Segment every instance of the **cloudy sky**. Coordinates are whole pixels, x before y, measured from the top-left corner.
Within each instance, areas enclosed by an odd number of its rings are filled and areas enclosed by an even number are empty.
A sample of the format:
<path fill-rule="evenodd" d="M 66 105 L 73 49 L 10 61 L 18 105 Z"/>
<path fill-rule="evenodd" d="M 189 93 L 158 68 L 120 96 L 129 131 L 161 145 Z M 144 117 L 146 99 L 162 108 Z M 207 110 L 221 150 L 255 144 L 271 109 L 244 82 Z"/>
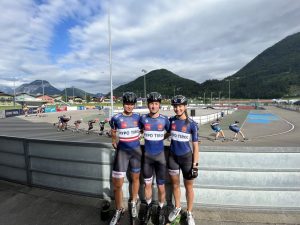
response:
<path fill-rule="evenodd" d="M 294 0 L 143 0 L 0 0 L 0 84 L 12 87 L 14 78 L 17 85 L 40 79 L 46 80 L 59 89 L 74 86 L 93 93 L 99 92 L 106 93 L 110 91 L 108 13 L 110 7 L 113 85 L 116 87 L 143 75 L 142 69 L 149 71 L 162 68 L 167 69 L 183 77 L 195 80 L 200 83 L 211 78 L 221 79 L 236 72 L 262 51 L 289 35 L 300 32 L 300 1 Z"/>

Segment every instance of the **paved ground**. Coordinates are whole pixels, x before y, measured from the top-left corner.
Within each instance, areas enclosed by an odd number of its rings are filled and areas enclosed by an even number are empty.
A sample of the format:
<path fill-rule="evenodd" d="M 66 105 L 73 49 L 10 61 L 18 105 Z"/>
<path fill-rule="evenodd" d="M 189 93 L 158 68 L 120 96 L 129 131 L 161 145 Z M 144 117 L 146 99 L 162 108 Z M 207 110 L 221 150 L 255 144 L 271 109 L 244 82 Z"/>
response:
<path fill-rule="evenodd" d="M 221 126 L 225 133 L 226 137 L 232 138 L 234 134 L 228 129 L 228 125 L 234 121 L 239 120 L 242 127 L 242 130 L 249 140 L 245 142 L 237 142 L 229 141 L 223 142 L 219 141 L 215 142 L 213 141 L 215 133 L 211 129 L 209 124 L 200 125 L 200 133 L 201 145 L 215 146 L 216 145 L 265 146 L 300 147 L 300 113 L 281 109 L 273 107 L 270 107 L 265 110 L 261 110 L 247 111 L 241 110 L 225 117 L 221 122 Z M 72 119 L 69 123 L 71 129 L 74 126 L 72 121 L 82 118 L 84 121 L 81 127 L 83 131 L 79 133 L 73 133 L 70 129 L 64 132 L 58 132 L 53 125 L 57 121 L 57 117 L 64 113 L 51 113 L 47 114 L 43 117 L 38 117 L 34 115 L 27 117 L 22 116 L 12 118 L 0 119 L 0 135 L 4 135 L 37 139 L 74 141 L 83 142 L 110 142 L 110 138 L 106 137 L 102 137 L 98 135 L 99 129 L 99 125 L 95 124 L 94 132 L 89 135 L 85 134 L 87 127 L 87 120 L 94 118 L 98 118 L 102 121 L 105 117 L 101 111 L 95 110 L 87 110 L 85 111 L 72 111 L 65 113 L 72 116 Z M 206 109 L 196 111 L 196 116 L 202 115 L 206 115 L 218 112 L 218 110 Z M 161 113 L 168 115 L 173 115 L 173 111 L 164 111 Z M 108 131 L 109 127 L 107 123 L 105 129 Z"/>
<path fill-rule="evenodd" d="M 0 224 L 3 225 L 105 225 L 110 223 L 107 221 L 101 221 L 100 216 L 100 210 L 102 203 L 100 199 L 88 197 L 78 196 L 36 188 L 32 188 L 25 186 L 4 181 L 0 181 Z M 284 224 L 300 224 L 300 216 L 299 212 L 291 211 L 287 212 L 253 211 L 245 211 L 237 209 L 203 209 L 199 208 L 193 211 L 197 225 L 264 225 L 271 224 L 275 225 Z M 128 215 L 125 214 L 120 224 L 123 225 L 128 225 Z"/>
<path fill-rule="evenodd" d="M 0 225 L 68 225 L 84 225 L 109 224 L 106 222 L 102 222 L 99 215 L 101 200 L 96 198 L 85 197 L 35 188 L 25 186 L 4 181 L 0 181 Z M 270 107 L 267 110 L 255 111 L 250 112 L 250 117 L 247 111 L 239 111 L 230 116 L 226 116 L 222 121 L 222 126 L 225 132 L 226 136 L 230 137 L 232 134 L 227 128 L 229 123 L 237 119 L 241 122 L 243 130 L 249 139 L 249 141 L 243 142 L 229 142 L 212 141 L 213 136 L 209 125 L 202 125 L 200 131 L 200 136 L 202 141 L 201 145 L 208 145 L 212 146 L 223 145 L 260 146 L 300 146 L 300 113 Z M 73 133 L 69 130 L 64 132 L 57 132 L 52 123 L 56 122 L 58 114 L 53 113 L 41 118 L 35 116 L 0 119 L 0 135 L 5 135 L 38 139 L 77 141 L 84 142 L 94 142 L 111 141 L 106 137 L 101 137 L 96 134 L 86 135 L 84 132 L 80 133 Z M 196 224 L 207 225 L 226 225 L 247 224 L 251 225 L 272 224 L 300 224 L 300 219 L 299 212 L 285 211 L 278 212 L 258 211 L 244 211 L 237 209 L 215 209 L 199 208 L 195 210 Z M 90 118 L 104 118 L 100 111 L 78 111 L 71 112 L 72 119 L 83 118 L 85 122 Z M 127 225 L 128 223 L 125 216 L 121 224 Z"/>

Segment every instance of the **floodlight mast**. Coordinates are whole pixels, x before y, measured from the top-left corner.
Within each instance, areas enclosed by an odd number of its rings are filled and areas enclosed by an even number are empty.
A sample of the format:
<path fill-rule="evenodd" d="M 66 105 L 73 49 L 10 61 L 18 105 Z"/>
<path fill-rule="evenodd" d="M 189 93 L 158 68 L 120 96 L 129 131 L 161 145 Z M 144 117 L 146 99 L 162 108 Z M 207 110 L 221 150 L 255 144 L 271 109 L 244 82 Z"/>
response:
<path fill-rule="evenodd" d="M 110 90 L 111 88 L 110 92 L 111 94 L 110 98 L 111 108 L 110 116 L 112 117 L 114 113 L 112 112 L 114 111 L 113 108 L 113 91 L 112 74 L 112 62 L 111 57 L 112 59 L 111 44 L 111 30 L 110 13 L 110 3 L 108 6 L 108 27 L 109 43 L 109 65 L 110 81 Z"/>

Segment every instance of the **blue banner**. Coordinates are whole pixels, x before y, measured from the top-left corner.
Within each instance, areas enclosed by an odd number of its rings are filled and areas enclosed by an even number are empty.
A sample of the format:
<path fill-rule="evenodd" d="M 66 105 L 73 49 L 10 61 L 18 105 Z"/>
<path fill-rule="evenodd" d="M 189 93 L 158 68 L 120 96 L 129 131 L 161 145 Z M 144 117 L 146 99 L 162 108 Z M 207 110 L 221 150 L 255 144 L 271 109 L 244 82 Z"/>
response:
<path fill-rule="evenodd" d="M 77 109 L 80 110 L 85 110 L 85 106 L 78 106 Z"/>
<path fill-rule="evenodd" d="M 45 110 L 46 113 L 52 112 L 56 112 L 56 107 L 46 107 Z"/>

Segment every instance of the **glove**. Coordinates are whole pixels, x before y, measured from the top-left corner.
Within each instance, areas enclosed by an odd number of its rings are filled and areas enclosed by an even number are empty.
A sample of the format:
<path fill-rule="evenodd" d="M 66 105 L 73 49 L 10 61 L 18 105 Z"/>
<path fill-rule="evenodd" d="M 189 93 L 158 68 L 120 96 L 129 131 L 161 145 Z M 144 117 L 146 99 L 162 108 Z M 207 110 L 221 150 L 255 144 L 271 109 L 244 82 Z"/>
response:
<path fill-rule="evenodd" d="M 196 167 L 192 168 L 190 174 L 191 178 L 196 178 L 198 175 L 198 168 L 194 168 Z"/>

